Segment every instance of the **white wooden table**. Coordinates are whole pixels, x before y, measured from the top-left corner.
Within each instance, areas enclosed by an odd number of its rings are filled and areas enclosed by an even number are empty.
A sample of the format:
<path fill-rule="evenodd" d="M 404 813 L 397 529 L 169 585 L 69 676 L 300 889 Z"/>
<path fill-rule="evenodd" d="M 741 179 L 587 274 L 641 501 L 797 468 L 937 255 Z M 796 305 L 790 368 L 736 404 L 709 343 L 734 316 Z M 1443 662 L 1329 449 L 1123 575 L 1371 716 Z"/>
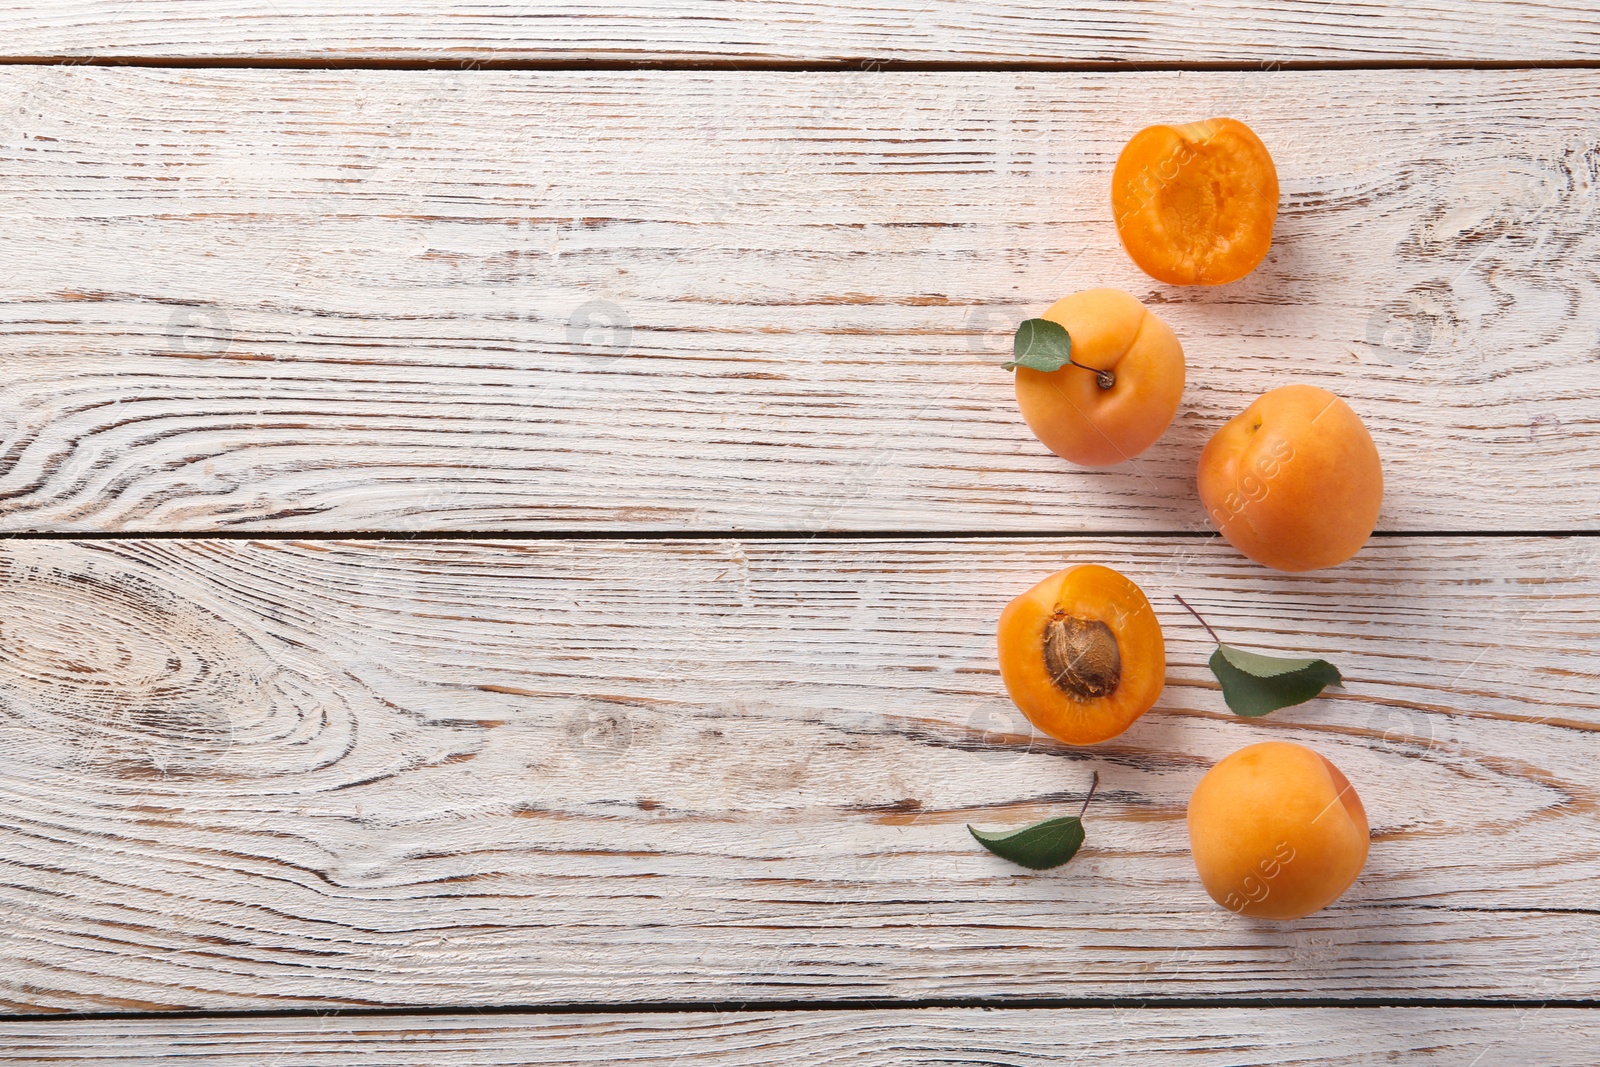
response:
<path fill-rule="evenodd" d="M 404 13 L 345 0 L 64 0 L 0 6 L 0 729 L 0 1062 L 7 1064 L 1437 1064 L 1594 1065 L 1600 1055 L 1600 22 L 1588 0 L 1396 3 L 708 0 L 411 2 Z M 1198 446 L 1257 392 L 1295 379 L 1331 387 L 1364 415 L 1387 462 L 1381 536 L 1340 569 L 1289 577 L 1254 566 L 1211 535 L 1191 486 Z M 1374 823 L 1368 870 L 1337 906 L 1295 924 L 1243 922 L 1206 899 L 1188 861 L 1183 804 L 1210 762 L 1264 737 L 1311 743 L 1355 781 Z M 1104 472 L 1068 468 L 1028 435 L 998 365 L 1015 324 L 1064 293 L 1102 283 L 1153 301 L 1184 340 L 1191 384 L 1173 430 L 1138 461 Z M 991 650 L 996 613 L 1013 594 L 1071 560 L 1117 566 L 1150 591 L 1169 639 L 1169 683 L 1158 708 L 1113 742 L 1076 750 L 1034 735 L 1001 690 Z M 1273 254 L 1248 280 L 1213 292 L 1170 288 L 1141 276 L 1115 244 L 1106 189 L 1115 152 L 1142 125 L 1228 114 L 1248 121 L 1274 150 L 1285 194 Z M 1204 662 L 1210 647 L 1174 592 L 1247 647 L 1333 658 L 1348 689 L 1248 724 L 1228 714 Z M 1055 873 L 1027 873 L 975 849 L 963 825 L 1009 826 L 1067 811 L 1100 773 L 1087 850 Z"/>

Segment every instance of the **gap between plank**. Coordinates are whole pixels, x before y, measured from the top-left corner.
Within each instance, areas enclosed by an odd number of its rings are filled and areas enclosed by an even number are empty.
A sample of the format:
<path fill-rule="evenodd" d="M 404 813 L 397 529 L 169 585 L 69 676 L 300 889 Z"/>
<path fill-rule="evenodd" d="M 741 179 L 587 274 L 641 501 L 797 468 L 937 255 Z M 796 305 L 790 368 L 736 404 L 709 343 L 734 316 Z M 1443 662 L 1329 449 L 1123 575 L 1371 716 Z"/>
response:
<path fill-rule="evenodd" d="M 1173 72 L 1442 71 L 1573 70 L 1600 69 L 1600 59 L 1528 60 L 1310 60 L 1146 62 L 1100 61 L 1030 61 L 898 60 L 866 56 L 831 60 L 735 59 L 449 59 L 270 57 L 158 57 L 110 55 L 42 55 L 34 56 L 0 56 L 0 66 L 113 66 L 192 69 L 198 68 L 300 70 L 467 70 L 628 72 L 633 71 L 829 72 L 850 71 L 957 73 L 1150 73 Z"/>
<path fill-rule="evenodd" d="M 828 531 L 794 530 L 571 529 L 565 530 L 430 530 L 408 531 L 323 530 L 263 531 L 102 531 L 56 532 L 32 531 L 0 532 L 0 541 L 117 541 L 178 540 L 319 541 L 529 541 L 552 540 L 766 541 L 791 540 L 846 541 L 902 540 L 907 541 L 1161 539 L 1221 539 L 1214 531 L 1069 530 L 1017 531 L 964 529 L 950 530 L 852 530 Z M 1460 531 L 1449 530 L 1374 531 L 1374 539 L 1500 539 L 1600 537 L 1600 530 L 1528 530 Z"/>
<path fill-rule="evenodd" d="M 905 1000 L 865 998 L 792 1001 L 745 1000 L 736 1002 L 694 1001 L 619 1003 L 583 1003 L 482 1006 L 361 1007 L 103 1012 L 54 1012 L 0 1015 L 0 1023 L 24 1021 L 149 1021 L 219 1019 L 279 1019 L 345 1017 L 554 1015 L 558 1014 L 662 1014 L 857 1011 L 899 1011 L 925 1009 L 1064 1010 L 1121 1009 L 1299 1009 L 1454 1008 L 1489 1009 L 1600 1009 L 1600 1000 L 1570 999 L 1378 998 L 1013 998 L 934 998 Z"/>

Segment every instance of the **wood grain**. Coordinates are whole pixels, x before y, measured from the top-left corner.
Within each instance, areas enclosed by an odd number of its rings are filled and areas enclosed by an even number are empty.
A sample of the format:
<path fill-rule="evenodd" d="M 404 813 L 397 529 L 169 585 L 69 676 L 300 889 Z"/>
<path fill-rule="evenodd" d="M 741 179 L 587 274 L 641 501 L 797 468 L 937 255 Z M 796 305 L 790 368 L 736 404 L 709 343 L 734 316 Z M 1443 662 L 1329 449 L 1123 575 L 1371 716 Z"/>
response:
<path fill-rule="evenodd" d="M 1202 530 L 1193 463 L 1210 432 L 1266 388 L 1302 379 L 1334 388 L 1367 419 L 1386 459 L 1385 530 L 1589 529 L 1600 484 L 1600 395 L 1591 387 L 1600 344 L 1597 72 L 1500 72 L 1050 75 L 131 70 L 45 68 L 0 71 L 0 190 L 8 238 L 0 266 L 0 529 L 115 530 Z M 1187 347 L 1189 391 L 1173 430 L 1139 460 L 1101 471 L 1076 470 L 1043 450 L 1018 417 L 1001 362 L 1015 324 L 1068 291 L 1103 284 L 1125 287 L 1156 307 Z M 1285 194 L 1274 253 L 1250 279 L 1218 290 L 1180 290 L 1145 280 L 1117 247 L 1105 191 L 1112 160 L 1129 132 L 1174 108 L 1187 115 L 1240 114 L 1278 154 Z"/>
<path fill-rule="evenodd" d="M 623 1063 L 638 1067 L 861 1063 L 897 1067 L 945 1067 L 951 1063 L 1020 1066 L 1116 1064 L 1120 1067 L 1170 1067 L 1177 1057 L 1193 1067 L 1292 1065 L 1351 1067 L 1389 1062 L 1444 1067 L 1514 1062 L 1529 1067 L 1590 1067 L 1600 1034 L 1600 1012 L 1578 1009 L 1271 1009 L 1225 1008 L 1197 1010 L 1151 1009 L 995 1010 L 951 1009 L 651 1014 L 585 1014 L 409 1017 L 329 1016 L 307 1019 L 36 1020 L 0 1022 L 1 1062 L 16 1067 L 111 1063 L 124 1067 L 189 1062 L 341 1067 L 358 1058 L 363 1067 Z"/>
<path fill-rule="evenodd" d="M 1334 572 L 1272 576 L 1206 539 L 290 542 L 156 540 L 0 542 L 0 909 L 0 995 L 12 1011 L 591 1004 L 805 998 L 1056 997 L 1593 998 L 1600 995 L 1596 759 L 1600 754 L 1596 541 L 1587 538 L 1389 538 Z M 1204 897 L 1190 868 L 1182 813 L 1189 791 L 1211 761 L 1263 737 L 1297 739 L 1328 755 L 1360 790 L 1375 831 L 1367 872 L 1340 904 L 1295 924 L 1243 922 Z M 1120 568 L 1152 594 L 1169 642 L 1168 689 L 1155 709 L 1112 743 L 1076 750 L 1034 736 L 1006 699 L 993 667 L 993 624 L 1004 602 L 1059 565 L 1086 559 Z M 1211 648 L 1170 596 L 1186 596 L 1231 642 L 1260 651 L 1328 656 L 1346 672 L 1346 690 L 1251 723 L 1229 716 L 1203 663 Z M 1011 827 L 1073 807 L 1099 771 L 1085 854 L 1055 873 L 1026 873 L 974 847 L 963 826 Z"/>
<path fill-rule="evenodd" d="M 522 61 L 860 61 L 867 59 L 943 62 L 1220 63 L 1591 60 L 1600 49 L 1600 25 L 1591 6 L 1576 0 L 1531 3 L 1508 0 L 1427 0 L 1421 3 L 1287 2 L 1196 0 L 1177 5 L 1150 0 L 1091 0 L 1067 6 L 1035 0 L 811 0 L 735 0 L 566 0 L 562 2 L 419 0 L 391 10 L 337 0 L 58 0 L 46 6 L 7 3 L 0 7 L 0 25 L 7 55 L 349 60 Z"/>

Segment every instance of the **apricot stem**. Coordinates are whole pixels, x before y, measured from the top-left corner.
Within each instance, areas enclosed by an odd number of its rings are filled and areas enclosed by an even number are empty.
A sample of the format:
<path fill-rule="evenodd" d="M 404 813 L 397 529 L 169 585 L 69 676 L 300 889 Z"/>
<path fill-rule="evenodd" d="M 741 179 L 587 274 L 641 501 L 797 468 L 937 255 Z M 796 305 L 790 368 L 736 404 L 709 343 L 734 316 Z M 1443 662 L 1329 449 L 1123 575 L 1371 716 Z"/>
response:
<path fill-rule="evenodd" d="M 1096 770 L 1093 774 L 1090 788 L 1080 809 L 1079 818 L 1081 820 L 1098 786 L 1098 771 Z"/>
<path fill-rule="evenodd" d="M 1095 374 L 1098 386 L 1103 390 L 1110 390 L 1115 385 L 1115 376 L 1111 371 L 1099 369 L 1087 366 L 1069 358 L 1068 363 L 1073 366 L 1090 371 Z"/>
<path fill-rule="evenodd" d="M 1222 644 L 1218 636 L 1206 620 L 1180 595 L 1175 593 L 1174 597 L 1197 619 L 1207 632 L 1218 645 Z"/>

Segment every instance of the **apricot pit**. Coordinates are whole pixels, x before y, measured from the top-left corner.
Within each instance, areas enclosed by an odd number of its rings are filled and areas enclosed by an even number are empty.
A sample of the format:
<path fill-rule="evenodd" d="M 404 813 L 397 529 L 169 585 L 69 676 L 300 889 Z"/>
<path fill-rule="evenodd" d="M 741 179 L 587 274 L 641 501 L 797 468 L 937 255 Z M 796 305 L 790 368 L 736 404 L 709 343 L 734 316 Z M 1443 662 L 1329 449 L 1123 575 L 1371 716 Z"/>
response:
<path fill-rule="evenodd" d="M 1070 698 L 1083 702 L 1107 695 L 1115 690 L 1121 675 L 1120 649 L 1110 627 L 1100 620 L 1090 620 L 1059 613 L 1046 624 L 1043 652 L 1047 672 L 1058 688 Z"/>

